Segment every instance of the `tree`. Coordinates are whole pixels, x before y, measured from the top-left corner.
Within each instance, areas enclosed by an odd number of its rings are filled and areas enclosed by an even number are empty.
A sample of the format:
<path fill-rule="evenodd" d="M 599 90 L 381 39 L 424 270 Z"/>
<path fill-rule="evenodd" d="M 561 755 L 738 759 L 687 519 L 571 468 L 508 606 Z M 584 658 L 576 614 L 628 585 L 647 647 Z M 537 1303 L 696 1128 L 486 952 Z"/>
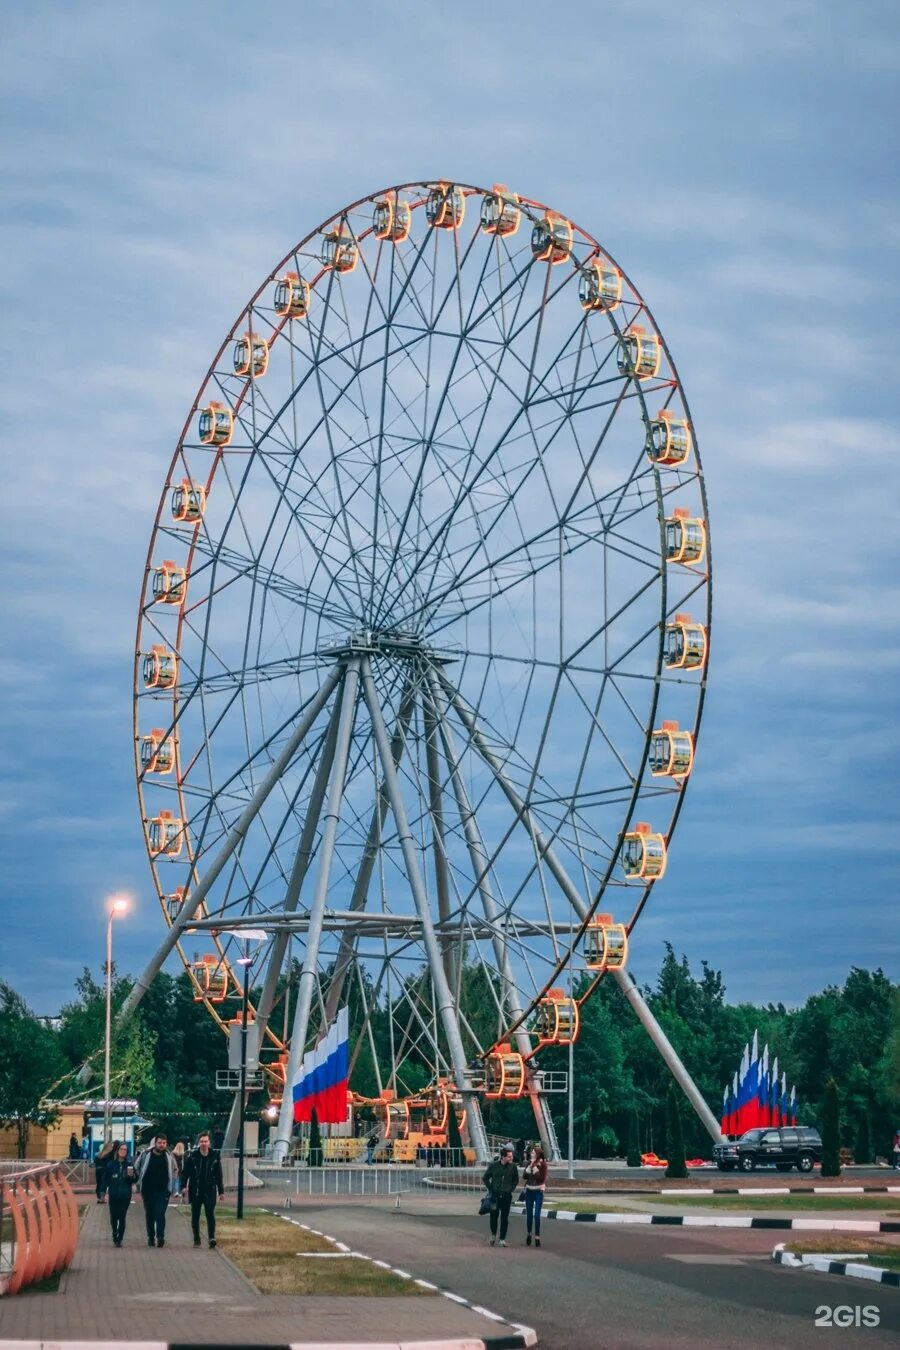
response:
<path fill-rule="evenodd" d="M 639 1141 L 639 1123 L 637 1110 L 633 1109 L 630 1114 L 629 1119 L 628 1144 L 626 1161 L 628 1167 L 639 1167 L 641 1163 L 641 1157 Z"/>
<path fill-rule="evenodd" d="M 308 1162 L 309 1167 L 318 1167 L 323 1165 L 323 1148 L 317 1112 L 314 1106 L 311 1111 L 309 1139 Z"/>
<path fill-rule="evenodd" d="M 669 1178 L 684 1178 L 688 1176 L 686 1164 L 682 1122 L 678 1088 L 672 1083 L 669 1087 L 666 1102 L 666 1144 L 668 1160 L 665 1175 Z"/>
<path fill-rule="evenodd" d="M 872 1160 L 871 1138 L 868 1115 L 864 1114 L 859 1117 L 854 1153 L 854 1160 L 856 1164 L 870 1164 Z"/>
<path fill-rule="evenodd" d="M 15 1127 L 18 1158 L 26 1158 L 30 1125 L 35 1125 L 47 1128 L 58 1119 L 59 1112 L 44 1098 L 65 1067 L 58 1045 L 57 1035 L 34 1016 L 22 998 L 8 985 L 0 982 L 0 1124 Z"/>
<path fill-rule="evenodd" d="M 823 1155 L 821 1169 L 821 1177 L 837 1177 L 841 1175 L 840 1154 L 840 1118 L 838 1088 L 833 1076 L 826 1082 L 823 1101 L 822 1124 Z"/>
<path fill-rule="evenodd" d="M 448 1107 L 448 1148 L 452 1151 L 454 1162 L 462 1162 L 463 1143 L 457 1115 L 451 1101 Z"/>

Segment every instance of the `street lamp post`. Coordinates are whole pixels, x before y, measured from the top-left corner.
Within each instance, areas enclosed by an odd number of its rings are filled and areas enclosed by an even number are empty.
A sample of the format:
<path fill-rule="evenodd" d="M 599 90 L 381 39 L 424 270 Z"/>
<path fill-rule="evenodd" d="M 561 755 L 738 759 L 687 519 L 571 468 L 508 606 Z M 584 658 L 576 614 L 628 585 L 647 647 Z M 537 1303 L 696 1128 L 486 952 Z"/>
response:
<path fill-rule="evenodd" d="M 236 1219 L 242 1220 L 244 1215 L 244 1179 L 245 1121 L 247 1066 L 248 1014 L 250 971 L 256 955 L 250 952 L 250 941 L 260 942 L 265 940 L 266 932 L 254 929 L 249 929 L 242 931 L 227 930 L 243 939 L 243 953 L 236 963 L 243 966 L 241 1030 L 241 1052 L 239 1088 L 238 1168 L 237 1187 Z"/>
<path fill-rule="evenodd" d="M 570 1037 L 568 1047 L 568 1135 L 567 1146 L 568 1160 L 567 1175 L 569 1179 L 574 1179 L 574 1037 Z M 568 975 L 570 1001 L 573 995 L 573 971 L 570 963 Z"/>
<path fill-rule="evenodd" d="M 110 1100 L 111 1054 L 111 1008 L 112 986 L 112 928 L 114 919 L 126 913 L 128 908 L 128 900 L 124 897 L 113 897 L 108 904 L 108 919 L 106 937 L 106 979 L 105 1024 L 104 1093 L 104 1145 L 110 1144 L 111 1136 L 111 1104 Z"/>

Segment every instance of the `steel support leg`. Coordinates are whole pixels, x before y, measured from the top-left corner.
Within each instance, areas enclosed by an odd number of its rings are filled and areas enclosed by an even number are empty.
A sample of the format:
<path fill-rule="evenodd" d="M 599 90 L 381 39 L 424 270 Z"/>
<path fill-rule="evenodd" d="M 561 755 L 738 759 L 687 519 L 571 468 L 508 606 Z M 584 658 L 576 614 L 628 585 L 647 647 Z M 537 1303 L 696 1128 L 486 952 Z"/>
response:
<path fill-rule="evenodd" d="M 425 696 L 423 700 L 423 715 L 426 745 L 426 758 L 429 793 L 429 807 L 432 824 L 434 866 L 438 915 L 443 926 L 448 923 L 451 911 L 447 856 L 443 812 L 442 788 L 438 747 L 438 725 L 432 698 Z M 452 989 L 456 986 L 455 956 L 460 955 L 452 950 L 452 937 L 445 933 L 440 938 L 443 961 L 448 981 Z"/>
<path fill-rule="evenodd" d="M 489 859 L 459 766 L 452 731 L 446 720 L 433 675 L 429 673 L 426 704 L 430 706 L 431 717 L 439 729 L 473 873 L 487 923 L 493 927 L 492 944 L 503 987 L 506 1009 L 511 1021 L 520 1023 L 514 1034 L 516 1046 L 526 1063 L 526 1084 L 545 1156 L 552 1161 L 559 1160 L 559 1149 L 549 1104 L 537 1087 L 529 1061 L 534 1049 L 523 1021 L 524 1013 L 514 978 L 507 944 L 498 928 L 498 909 L 489 878 Z"/>
<path fill-rule="evenodd" d="M 632 976 L 625 969 L 610 972 L 631 1006 L 710 1136 L 714 1143 L 726 1143 L 718 1122 L 645 1000 Z"/>
<path fill-rule="evenodd" d="M 390 745 L 367 656 L 361 665 L 363 686 L 391 806 L 398 832 L 408 879 L 422 926 L 423 935 L 440 1015 L 458 1088 L 463 1095 L 467 1110 L 470 1137 L 479 1162 L 489 1160 L 488 1144 L 477 1095 L 470 1086 L 468 1067 L 451 990 L 447 979 L 424 885 L 419 869 L 415 843 L 410 828 L 397 773 L 390 751 Z"/>
<path fill-rule="evenodd" d="M 356 708 L 359 673 L 359 657 L 352 657 L 346 664 L 332 774 L 324 820 L 319 868 L 309 913 L 309 920 L 303 966 L 300 975 L 283 1096 L 274 1151 L 275 1161 L 283 1161 L 289 1149 L 293 1125 L 293 1105 L 292 1086 L 303 1057 L 308 1031 L 310 1012 L 315 991 L 319 947 L 334 850 L 335 839 L 340 816 L 346 772 Z"/>
<path fill-rule="evenodd" d="M 118 1016 L 118 1026 L 122 1025 L 136 1008 L 163 964 L 178 942 L 184 929 L 200 907 L 208 892 L 243 839 L 249 827 L 284 772 L 341 678 L 341 668 L 334 668 L 308 705 L 298 724 L 246 807 L 205 875 L 195 888 L 190 890 L 177 916 L 150 962 L 133 987 Z"/>

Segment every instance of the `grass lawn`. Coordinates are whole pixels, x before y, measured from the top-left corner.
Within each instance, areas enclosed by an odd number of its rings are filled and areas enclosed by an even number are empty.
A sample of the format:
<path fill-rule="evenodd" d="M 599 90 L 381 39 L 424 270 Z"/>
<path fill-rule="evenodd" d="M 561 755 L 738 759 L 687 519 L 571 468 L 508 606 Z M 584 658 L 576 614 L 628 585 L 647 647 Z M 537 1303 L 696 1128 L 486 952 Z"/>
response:
<path fill-rule="evenodd" d="M 797 1193 L 790 1196 L 772 1196 L 760 1195 L 728 1196 L 661 1196 L 657 1199 L 662 1203 L 674 1206 L 692 1206 L 741 1212 L 756 1209 L 776 1210 L 837 1212 L 852 1211 L 875 1211 L 887 1218 L 900 1218 L 897 1197 L 865 1195 L 832 1195 L 826 1196 Z"/>
<path fill-rule="evenodd" d="M 809 1255 L 817 1253 L 868 1256 L 870 1265 L 900 1271 L 900 1245 L 874 1240 L 863 1235 L 823 1235 L 818 1237 L 811 1237 L 786 1244 L 786 1250 L 802 1255 Z"/>
<path fill-rule="evenodd" d="M 224 1208 L 217 1210 L 217 1238 L 219 1247 L 247 1276 L 261 1293 L 351 1296 L 359 1294 L 389 1296 L 427 1294 L 431 1292 L 359 1258 L 320 1259 L 313 1255 L 308 1259 L 298 1253 L 332 1253 L 336 1250 L 332 1244 L 276 1216 L 253 1210 L 245 1211 L 244 1220 L 237 1222 L 233 1209 Z"/>
<path fill-rule="evenodd" d="M 544 1208 L 579 1212 L 598 1213 L 630 1213 L 635 1212 L 626 1206 L 619 1206 L 592 1200 L 565 1197 L 553 1198 L 545 1198 Z"/>

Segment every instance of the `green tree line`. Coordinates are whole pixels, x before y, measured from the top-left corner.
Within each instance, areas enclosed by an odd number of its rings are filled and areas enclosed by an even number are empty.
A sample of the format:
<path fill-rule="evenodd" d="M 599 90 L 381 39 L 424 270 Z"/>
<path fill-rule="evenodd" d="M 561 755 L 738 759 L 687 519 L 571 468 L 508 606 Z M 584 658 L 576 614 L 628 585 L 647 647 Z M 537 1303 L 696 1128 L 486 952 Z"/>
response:
<path fill-rule="evenodd" d="M 833 1077 L 841 1099 L 841 1145 L 885 1155 L 900 1120 L 900 988 L 878 970 L 851 969 L 842 987 L 830 986 L 798 1007 L 727 1003 L 722 975 L 703 961 L 699 976 L 668 946 L 654 984 L 643 989 L 651 1008 L 713 1110 L 718 1112 L 723 1093 L 755 1028 L 797 1088 L 801 1122 L 821 1126 L 826 1082 Z M 143 1113 L 175 1138 L 224 1121 L 231 1098 L 215 1089 L 216 1070 L 227 1066 L 226 1040 L 202 1004 L 195 1002 L 189 976 L 161 973 L 122 1033 L 115 1035 L 112 1061 L 114 1094 L 138 1097 Z M 583 1157 L 666 1150 L 668 1071 L 612 980 L 603 980 L 581 1009 L 581 1030 L 574 1049 L 576 1155 Z M 47 1101 L 78 1095 L 73 1073 L 103 1046 L 104 987 L 86 968 L 54 1029 L 34 1017 L 21 997 L 8 985 L 0 984 L 0 1123 L 15 1129 L 20 1153 L 24 1156 L 29 1125 L 51 1124 L 55 1113 Z M 397 1089 L 402 1096 L 421 1090 L 433 1079 L 433 1069 L 421 1047 L 421 1022 L 430 1022 L 431 994 L 426 972 L 413 973 L 392 997 L 392 1019 L 384 996 L 363 964 L 345 981 L 353 1044 L 359 1043 L 350 1082 L 364 1097 L 378 1095 L 377 1060 L 383 1067 L 391 1062 L 391 1045 L 398 1060 Z M 499 993 L 483 966 L 465 965 L 461 977 L 467 1021 L 483 1046 L 497 1039 Z M 535 1135 L 529 1101 L 484 1102 L 487 1129 L 515 1138 Z M 710 1138 L 686 1105 L 682 1113 L 687 1156 L 709 1156 Z M 271 1026 L 291 1025 L 297 970 L 280 987 Z M 542 1068 L 566 1070 L 569 1051 L 551 1046 L 540 1053 Z M 566 1138 L 566 1097 L 549 1097 L 561 1142 Z M 129 976 L 114 977 L 113 1008 L 120 1008 L 132 984 Z M 87 1093 L 102 1094 L 102 1063 L 96 1058 L 97 1073 Z M 234 999 L 219 1008 L 226 1018 L 238 1012 Z M 250 1103 L 251 1115 L 266 1099 L 259 1094 Z"/>

